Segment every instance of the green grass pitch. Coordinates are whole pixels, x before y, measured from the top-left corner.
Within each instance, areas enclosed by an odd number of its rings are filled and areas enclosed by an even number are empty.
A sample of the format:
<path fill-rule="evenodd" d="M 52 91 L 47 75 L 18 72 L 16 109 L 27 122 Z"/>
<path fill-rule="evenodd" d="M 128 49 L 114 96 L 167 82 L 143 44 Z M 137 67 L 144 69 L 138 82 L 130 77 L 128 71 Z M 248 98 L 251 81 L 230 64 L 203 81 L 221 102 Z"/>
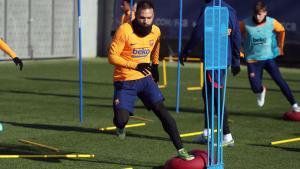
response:
<path fill-rule="evenodd" d="M 7 169 L 118 169 L 129 167 L 136 169 L 162 169 L 165 162 L 177 153 L 164 130 L 154 114 L 144 109 L 140 101 L 136 103 L 135 115 L 154 120 L 143 127 L 127 129 L 127 136 L 125 140 L 119 140 L 113 132 L 100 132 L 95 129 L 112 125 L 112 98 L 113 94 L 112 77 L 113 66 L 109 65 L 106 59 L 84 59 L 84 122 L 80 125 L 79 120 L 78 63 L 75 59 L 57 60 L 24 61 L 24 68 L 22 72 L 18 71 L 12 62 L 0 62 L 0 120 L 4 125 L 4 130 L 0 135 L 0 154 L 56 154 L 49 150 L 20 143 L 18 139 L 27 139 L 59 148 L 63 154 L 76 153 L 93 153 L 97 157 L 90 159 L 0 159 L 0 168 Z M 250 90 L 245 68 L 243 67 L 241 74 L 234 78 L 230 74 L 228 78 L 227 101 L 227 107 L 229 114 L 231 128 L 236 144 L 234 148 L 224 148 L 225 168 L 232 169 L 297 169 L 300 165 L 300 142 L 279 145 L 273 147 L 269 146 L 269 142 L 283 139 L 300 137 L 300 123 L 281 120 L 283 113 L 289 110 L 290 106 L 274 82 L 265 71 L 264 82 L 268 87 L 265 106 L 260 109 L 256 104 L 256 97 Z M 166 99 L 165 103 L 176 120 L 180 133 L 196 132 L 203 130 L 203 105 L 200 91 L 189 92 L 184 89 L 188 86 L 194 86 L 198 84 L 198 66 L 194 64 L 188 64 L 182 69 L 181 88 L 181 111 L 178 115 L 175 111 L 176 89 L 176 64 L 172 63 L 168 65 L 168 87 L 162 91 Z M 300 69 L 291 69 L 281 68 L 283 76 L 291 88 L 296 99 L 300 101 Z M 192 137 L 182 139 L 187 149 L 205 149 L 206 146 L 191 143 Z M 143 121 L 131 120 L 129 123 L 138 123 Z"/>

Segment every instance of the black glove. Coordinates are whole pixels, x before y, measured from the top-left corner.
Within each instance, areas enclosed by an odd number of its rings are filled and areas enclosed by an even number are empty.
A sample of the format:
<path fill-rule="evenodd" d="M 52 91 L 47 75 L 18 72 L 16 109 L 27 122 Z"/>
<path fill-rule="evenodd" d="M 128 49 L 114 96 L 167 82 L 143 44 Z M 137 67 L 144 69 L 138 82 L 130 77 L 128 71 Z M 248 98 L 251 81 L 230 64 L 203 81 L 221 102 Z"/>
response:
<path fill-rule="evenodd" d="M 150 71 L 151 73 L 151 68 L 150 63 L 139 63 L 136 68 L 136 70 L 140 72 L 145 75 L 145 76 L 149 74 Z"/>
<path fill-rule="evenodd" d="M 155 82 L 155 83 L 159 82 L 159 77 L 158 64 L 152 64 L 151 69 L 152 76 Z"/>
<path fill-rule="evenodd" d="M 22 70 L 23 66 L 22 60 L 17 57 L 13 58 L 13 60 L 17 67 L 19 64 L 20 72 Z"/>
<path fill-rule="evenodd" d="M 274 60 L 278 63 L 282 62 L 284 57 L 284 55 L 278 55 Z"/>
<path fill-rule="evenodd" d="M 233 67 L 231 67 L 231 71 L 233 75 L 234 76 L 235 76 L 240 73 L 240 66 L 236 67 L 231 66 Z"/>
<path fill-rule="evenodd" d="M 186 53 L 182 53 L 179 57 L 179 60 L 182 66 L 184 66 L 184 62 L 188 61 L 187 60 L 188 55 Z"/>
<path fill-rule="evenodd" d="M 116 32 L 116 30 L 112 30 L 110 34 L 112 38 L 113 36 L 114 38 L 114 36 Z"/>

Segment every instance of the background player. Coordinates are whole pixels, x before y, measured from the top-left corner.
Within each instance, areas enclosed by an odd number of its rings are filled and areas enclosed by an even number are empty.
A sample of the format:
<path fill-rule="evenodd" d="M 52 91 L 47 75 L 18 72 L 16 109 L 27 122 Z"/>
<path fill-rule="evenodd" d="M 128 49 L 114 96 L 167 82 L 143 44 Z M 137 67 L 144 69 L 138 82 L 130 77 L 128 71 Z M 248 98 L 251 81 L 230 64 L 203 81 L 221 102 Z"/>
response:
<path fill-rule="evenodd" d="M 242 34 L 243 40 L 243 51 L 247 65 L 248 72 L 248 76 L 250 83 L 252 91 L 257 94 L 257 105 L 261 107 L 265 104 L 266 87 L 262 85 L 263 70 L 266 70 L 279 87 L 280 87 L 281 91 L 287 99 L 292 107 L 292 112 L 300 112 L 300 108 L 296 102 L 292 93 L 288 85 L 282 77 L 278 67 L 275 60 L 276 57 L 285 55 L 283 49 L 284 45 L 285 31 L 284 27 L 275 19 L 267 16 L 267 8 L 263 1 L 258 1 L 254 7 L 253 11 L 253 15 L 247 18 L 240 22 L 240 26 Z"/>
<path fill-rule="evenodd" d="M 238 20 L 236 15 L 236 11 L 229 5 L 223 1 L 221 5 L 227 7 L 229 11 L 228 40 L 229 40 L 228 45 L 228 64 L 231 65 L 231 70 L 234 76 L 240 72 L 240 54 L 239 54 L 241 43 L 241 35 Z M 186 61 L 189 54 L 196 46 L 201 47 L 202 45 L 201 54 L 201 58 L 205 57 L 204 54 L 204 41 L 204 11 L 205 7 L 213 5 L 211 0 L 205 0 L 206 4 L 202 9 L 199 17 L 198 18 L 196 27 L 193 30 L 191 37 L 186 46 L 180 58 L 180 62 L 184 65 L 184 61 Z M 222 80 L 218 81 L 218 77 L 217 70 L 213 72 L 207 72 L 206 76 L 206 80 L 207 88 L 211 90 L 212 84 L 214 87 L 214 105 L 216 111 L 217 109 L 217 102 L 218 98 L 217 90 L 219 86 L 222 94 L 223 92 L 223 87 L 225 80 L 225 72 L 221 70 L 221 79 Z M 234 140 L 231 133 L 229 126 L 228 119 L 228 113 L 224 107 L 223 132 L 223 146 L 234 146 Z M 205 117 L 204 134 L 201 135 L 195 138 L 194 141 L 199 143 L 206 144 L 208 135 L 211 132 L 207 130 L 207 122 L 206 113 L 204 113 Z M 202 95 L 204 103 L 204 112 L 206 112 L 206 106 L 207 104 L 210 105 L 212 94 L 209 90 L 207 93 L 207 101 L 205 94 L 207 90 L 205 86 L 202 91 Z M 216 74 L 214 75 L 214 85 L 212 82 L 212 73 Z M 220 102 L 223 103 L 223 95 L 221 95 Z M 211 111 L 209 106 L 208 107 L 208 111 Z"/>

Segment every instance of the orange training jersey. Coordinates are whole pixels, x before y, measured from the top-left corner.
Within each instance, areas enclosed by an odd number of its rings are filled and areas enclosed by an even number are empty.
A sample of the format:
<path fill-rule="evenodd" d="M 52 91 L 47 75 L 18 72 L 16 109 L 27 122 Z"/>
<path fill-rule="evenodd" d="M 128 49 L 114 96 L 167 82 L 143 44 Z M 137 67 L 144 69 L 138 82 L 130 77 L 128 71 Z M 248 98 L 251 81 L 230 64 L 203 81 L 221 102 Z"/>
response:
<path fill-rule="evenodd" d="M 115 65 L 114 74 L 114 81 L 118 81 L 135 80 L 145 77 L 141 72 L 135 70 L 136 66 L 140 63 L 150 63 L 151 59 L 153 64 L 158 64 L 159 62 L 160 34 L 161 36 L 160 30 L 157 26 L 153 25 L 151 33 L 144 37 L 140 37 L 133 33 L 133 29 L 131 23 L 125 23 L 119 27 L 113 39 L 110 47 L 108 60 L 111 64 Z"/>

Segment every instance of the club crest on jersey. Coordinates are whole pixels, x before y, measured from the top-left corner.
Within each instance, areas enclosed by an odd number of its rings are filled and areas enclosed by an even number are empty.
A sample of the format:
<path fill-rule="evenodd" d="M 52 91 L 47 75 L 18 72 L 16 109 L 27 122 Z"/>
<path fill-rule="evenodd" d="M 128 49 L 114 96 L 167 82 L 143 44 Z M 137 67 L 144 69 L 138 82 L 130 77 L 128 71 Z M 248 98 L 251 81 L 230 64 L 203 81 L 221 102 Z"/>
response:
<path fill-rule="evenodd" d="M 120 103 L 119 99 L 115 99 L 114 102 L 115 105 L 118 105 Z"/>
<path fill-rule="evenodd" d="M 134 48 L 132 51 L 132 57 L 135 58 L 140 58 L 145 57 L 150 53 L 150 49 L 144 48 Z"/>
<path fill-rule="evenodd" d="M 150 40 L 149 43 L 150 46 L 153 46 L 154 44 L 154 40 Z"/>

